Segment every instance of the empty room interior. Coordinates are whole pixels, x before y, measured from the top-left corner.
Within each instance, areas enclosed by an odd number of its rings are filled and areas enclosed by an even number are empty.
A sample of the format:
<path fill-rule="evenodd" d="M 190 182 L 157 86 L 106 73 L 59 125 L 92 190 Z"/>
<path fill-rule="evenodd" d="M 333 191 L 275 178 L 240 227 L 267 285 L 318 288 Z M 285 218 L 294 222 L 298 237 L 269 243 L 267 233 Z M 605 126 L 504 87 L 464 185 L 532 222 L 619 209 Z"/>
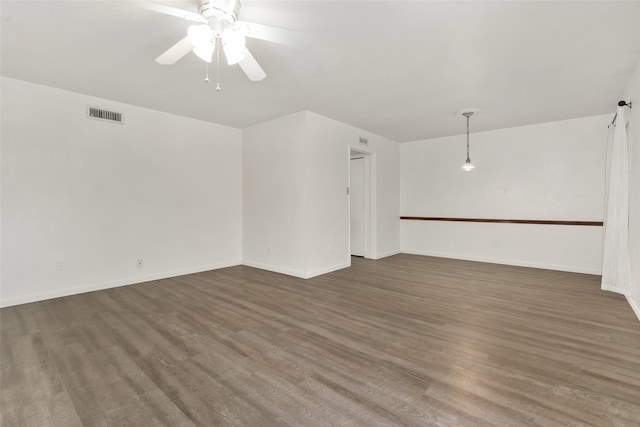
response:
<path fill-rule="evenodd" d="M 640 1 L 295 1 L 273 0 L 4 1 L 0 1 L 0 234 L 0 426 L 565 426 L 640 426 Z"/>

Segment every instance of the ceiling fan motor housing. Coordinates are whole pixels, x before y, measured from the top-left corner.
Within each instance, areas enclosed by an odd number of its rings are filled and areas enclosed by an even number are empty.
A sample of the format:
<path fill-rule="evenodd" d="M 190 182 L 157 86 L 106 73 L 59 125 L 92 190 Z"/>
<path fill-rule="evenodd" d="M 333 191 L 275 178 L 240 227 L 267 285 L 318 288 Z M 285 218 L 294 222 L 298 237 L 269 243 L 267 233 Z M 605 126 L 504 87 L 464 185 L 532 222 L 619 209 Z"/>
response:
<path fill-rule="evenodd" d="M 222 19 L 227 21 L 231 24 L 234 24 L 237 20 L 239 15 L 241 4 L 239 0 L 198 0 L 198 11 L 200 15 L 207 19 L 213 18 L 214 17 L 219 20 Z"/>

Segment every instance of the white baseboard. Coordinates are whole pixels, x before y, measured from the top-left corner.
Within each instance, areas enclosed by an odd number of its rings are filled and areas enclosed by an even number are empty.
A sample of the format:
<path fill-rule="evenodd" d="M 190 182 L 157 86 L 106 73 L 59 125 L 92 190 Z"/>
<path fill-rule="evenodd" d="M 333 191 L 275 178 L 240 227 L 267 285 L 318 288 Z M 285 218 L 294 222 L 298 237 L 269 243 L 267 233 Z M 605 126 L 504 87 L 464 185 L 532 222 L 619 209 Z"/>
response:
<path fill-rule="evenodd" d="M 640 304 L 636 303 L 632 297 L 628 295 L 625 295 L 628 302 L 632 308 L 638 319 L 639 321 L 640 319 Z"/>
<path fill-rule="evenodd" d="M 463 260 L 498 264 L 518 266 L 559 271 L 571 272 L 595 275 L 601 275 L 601 270 L 570 266 L 542 263 L 533 263 L 516 260 L 512 260 L 489 258 L 462 255 L 423 251 L 401 250 L 402 253 L 410 254 Z"/>
<path fill-rule="evenodd" d="M 349 259 L 349 262 L 343 263 L 338 264 L 330 267 L 320 269 L 312 271 L 313 272 L 306 273 L 306 279 L 314 277 L 325 274 L 342 269 L 347 268 L 351 266 L 351 263 Z"/>
<path fill-rule="evenodd" d="M 264 270 L 278 273 L 300 278 L 307 279 L 348 267 L 351 265 L 350 262 L 343 263 L 309 272 L 304 272 L 297 270 L 290 269 L 259 263 L 248 261 L 243 261 L 243 265 Z"/>
<path fill-rule="evenodd" d="M 391 256 L 396 255 L 402 252 L 400 249 L 396 249 L 398 250 L 389 251 L 381 254 L 377 254 L 375 258 L 372 259 L 380 259 Z"/>
<path fill-rule="evenodd" d="M 605 285 L 603 287 L 601 283 L 601 290 L 615 293 L 623 295 L 626 297 L 627 296 L 625 293 L 625 292 L 618 290 L 620 289 L 610 287 Z"/>
<path fill-rule="evenodd" d="M 267 264 L 259 263 L 246 260 L 242 262 L 242 266 L 243 265 L 264 270 L 278 273 L 300 278 L 306 278 L 305 273 L 300 271 L 286 268 L 283 268 Z"/>
<path fill-rule="evenodd" d="M 47 292 L 36 293 L 23 296 L 0 300 L 0 307 L 7 307 L 50 299 L 62 297 L 89 292 L 124 286 L 185 275 L 239 265 L 242 263 L 239 261 L 233 261 L 171 271 L 142 276 L 130 277 L 113 281 L 99 283 L 77 287 L 63 289 Z"/>

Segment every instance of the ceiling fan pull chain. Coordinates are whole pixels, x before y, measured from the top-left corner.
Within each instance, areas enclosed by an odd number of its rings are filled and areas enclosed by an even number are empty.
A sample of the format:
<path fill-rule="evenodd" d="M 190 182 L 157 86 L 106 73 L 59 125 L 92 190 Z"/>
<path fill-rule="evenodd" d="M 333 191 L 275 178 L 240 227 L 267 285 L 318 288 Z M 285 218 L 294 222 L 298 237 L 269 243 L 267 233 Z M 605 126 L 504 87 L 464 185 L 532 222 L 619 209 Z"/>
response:
<path fill-rule="evenodd" d="M 209 77 L 208 63 L 205 62 L 206 70 L 204 82 L 207 83 L 209 83 L 210 80 Z"/>

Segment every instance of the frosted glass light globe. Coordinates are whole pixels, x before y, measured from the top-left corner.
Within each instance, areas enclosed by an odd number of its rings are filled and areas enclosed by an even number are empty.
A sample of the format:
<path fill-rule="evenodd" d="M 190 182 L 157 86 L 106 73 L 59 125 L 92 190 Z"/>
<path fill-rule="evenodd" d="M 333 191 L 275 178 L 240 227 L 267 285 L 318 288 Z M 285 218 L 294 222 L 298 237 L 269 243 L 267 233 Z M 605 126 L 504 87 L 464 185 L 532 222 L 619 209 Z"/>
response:
<path fill-rule="evenodd" d="M 469 161 L 468 161 L 464 163 L 461 169 L 464 171 L 471 171 L 475 170 L 475 166 Z"/>

